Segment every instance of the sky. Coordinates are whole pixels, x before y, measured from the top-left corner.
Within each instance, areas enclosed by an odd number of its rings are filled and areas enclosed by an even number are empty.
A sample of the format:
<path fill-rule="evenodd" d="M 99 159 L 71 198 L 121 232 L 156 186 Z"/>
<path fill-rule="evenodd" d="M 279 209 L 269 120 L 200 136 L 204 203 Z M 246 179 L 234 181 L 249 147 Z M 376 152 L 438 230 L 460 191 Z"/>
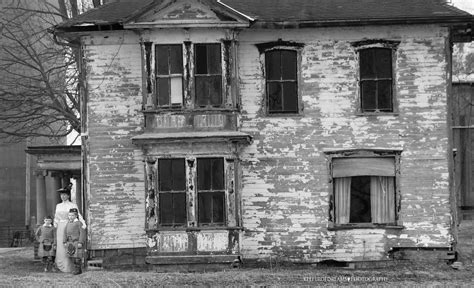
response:
<path fill-rule="evenodd" d="M 474 0 L 452 0 L 450 1 L 454 4 L 453 5 L 461 9 L 472 14 L 474 14 Z"/>

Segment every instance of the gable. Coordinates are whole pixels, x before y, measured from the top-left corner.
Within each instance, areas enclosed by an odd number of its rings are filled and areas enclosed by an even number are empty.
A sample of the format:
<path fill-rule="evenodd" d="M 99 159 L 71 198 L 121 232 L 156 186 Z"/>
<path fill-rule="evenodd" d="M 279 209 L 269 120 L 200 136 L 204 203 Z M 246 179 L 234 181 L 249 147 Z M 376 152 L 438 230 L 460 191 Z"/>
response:
<path fill-rule="evenodd" d="M 170 0 L 158 3 L 150 9 L 129 22 L 124 24 L 124 28 L 133 28 L 144 27 L 155 28 L 174 27 L 178 28 L 187 27 L 248 27 L 249 23 L 247 19 L 224 6 L 214 1 L 202 0 Z"/>

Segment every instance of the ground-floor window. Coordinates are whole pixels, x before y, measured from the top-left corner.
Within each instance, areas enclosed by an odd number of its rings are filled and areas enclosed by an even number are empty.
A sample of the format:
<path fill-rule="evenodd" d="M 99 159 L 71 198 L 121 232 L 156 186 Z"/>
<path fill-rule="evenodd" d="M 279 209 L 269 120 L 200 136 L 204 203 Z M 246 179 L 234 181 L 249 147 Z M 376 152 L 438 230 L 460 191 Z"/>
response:
<path fill-rule="evenodd" d="M 225 213 L 235 206 L 234 186 L 235 170 L 235 163 L 234 159 L 222 157 L 206 157 L 158 158 L 148 160 L 146 165 L 147 177 L 147 228 L 152 229 L 161 227 L 225 226 L 231 223 L 235 223 L 235 219 L 231 219 L 236 213 Z"/>
<path fill-rule="evenodd" d="M 386 154 L 380 155 L 374 154 L 378 157 L 357 157 L 357 154 L 351 154 L 351 157 L 331 157 L 331 173 L 333 186 L 331 214 L 332 222 L 337 225 L 352 224 L 364 224 L 368 223 L 377 224 L 396 224 L 397 202 L 397 177 L 399 177 L 398 160 L 400 156 Z M 344 154 L 335 156 L 344 156 Z"/>

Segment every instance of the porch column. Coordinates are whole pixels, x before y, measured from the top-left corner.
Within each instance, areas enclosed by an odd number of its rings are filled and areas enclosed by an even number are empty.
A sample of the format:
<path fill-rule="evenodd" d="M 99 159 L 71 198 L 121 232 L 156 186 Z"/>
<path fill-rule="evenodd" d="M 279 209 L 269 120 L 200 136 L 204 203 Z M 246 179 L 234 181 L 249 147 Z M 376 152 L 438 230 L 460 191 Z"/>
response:
<path fill-rule="evenodd" d="M 45 217 L 47 212 L 46 207 L 47 200 L 46 197 L 46 190 L 45 171 L 39 170 L 36 174 L 36 216 L 37 224 L 41 225 L 43 222 L 44 217 Z"/>
<path fill-rule="evenodd" d="M 52 213 L 56 212 L 55 211 L 56 204 L 60 203 L 61 201 L 59 193 L 56 191 L 59 190 L 61 187 L 62 183 L 61 178 L 62 174 L 57 172 L 51 174 L 52 178 L 53 176 L 52 190 L 53 196 L 51 201 Z M 53 215 L 52 215 L 53 217 L 55 216 Z"/>
<path fill-rule="evenodd" d="M 77 205 L 82 216 L 83 215 L 83 204 L 81 184 L 81 178 L 80 176 L 78 177 L 74 177 L 76 186 L 75 196 L 76 202 Z"/>

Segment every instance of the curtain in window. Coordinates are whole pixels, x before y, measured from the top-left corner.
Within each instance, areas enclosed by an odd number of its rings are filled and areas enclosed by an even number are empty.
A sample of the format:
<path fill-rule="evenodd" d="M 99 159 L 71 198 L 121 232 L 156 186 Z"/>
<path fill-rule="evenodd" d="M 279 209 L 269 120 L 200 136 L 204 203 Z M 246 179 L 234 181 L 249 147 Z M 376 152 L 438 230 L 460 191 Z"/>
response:
<path fill-rule="evenodd" d="M 351 184 L 351 177 L 343 177 L 335 179 L 335 215 L 336 224 L 345 224 L 349 223 L 350 213 Z"/>
<path fill-rule="evenodd" d="M 394 200 L 395 202 L 394 193 L 394 177 L 389 177 L 375 176 L 371 178 L 371 187 L 370 191 L 371 195 L 371 201 L 372 223 L 395 223 L 395 210 Z"/>

